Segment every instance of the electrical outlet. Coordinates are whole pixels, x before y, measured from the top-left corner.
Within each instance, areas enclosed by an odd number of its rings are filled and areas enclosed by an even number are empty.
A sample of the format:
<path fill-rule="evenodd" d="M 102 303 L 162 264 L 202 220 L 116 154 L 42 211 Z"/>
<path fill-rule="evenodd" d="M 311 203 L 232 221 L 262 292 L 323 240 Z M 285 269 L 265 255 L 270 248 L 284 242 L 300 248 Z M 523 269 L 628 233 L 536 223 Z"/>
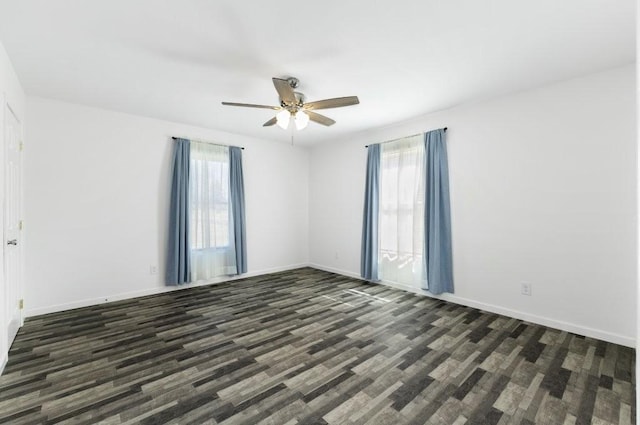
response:
<path fill-rule="evenodd" d="M 152 275 L 156 275 L 158 273 L 158 269 L 157 266 L 153 265 L 151 265 L 150 268 L 150 274 Z"/>
<path fill-rule="evenodd" d="M 521 286 L 521 293 L 522 295 L 531 296 L 531 289 L 532 291 L 531 284 L 529 283 L 522 283 Z"/>

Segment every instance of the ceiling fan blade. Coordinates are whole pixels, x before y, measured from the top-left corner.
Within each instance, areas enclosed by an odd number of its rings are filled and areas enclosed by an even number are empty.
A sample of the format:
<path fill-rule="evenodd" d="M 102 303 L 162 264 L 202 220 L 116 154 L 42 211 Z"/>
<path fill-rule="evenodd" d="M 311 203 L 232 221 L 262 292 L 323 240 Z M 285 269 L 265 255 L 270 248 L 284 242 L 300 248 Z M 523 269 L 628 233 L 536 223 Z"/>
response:
<path fill-rule="evenodd" d="M 357 96 L 347 96 L 349 97 L 344 97 L 328 99 L 306 103 L 304 105 L 304 110 L 313 110 L 334 108 L 354 105 L 359 104 L 359 100 Z"/>
<path fill-rule="evenodd" d="M 222 102 L 222 105 L 231 106 L 247 107 L 256 108 L 279 110 L 282 108 L 278 106 L 261 105 L 255 104 L 238 103 L 232 102 L 231 102 Z"/>
<path fill-rule="evenodd" d="M 263 124 L 264 127 L 268 126 L 272 126 L 276 124 L 277 123 L 277 119 L 278 118 L 274 117 L 272 118 Z"/>
<path fill-rule="evenodd" d="M 305 112 L 309 117 L 310 120 L 323 125 L 328 126 L 335 124 L 334 120 L 323 115 L 310 111 L 306 110 Z"/>
<path fill-rule="evenodd" d="M 272 78 L 273 83 L 278 93 L 281 100 L 287 104 L 296 104 L 297 102 L 293 88 L 291 86 L 287 80 L 276 78 Z"/>

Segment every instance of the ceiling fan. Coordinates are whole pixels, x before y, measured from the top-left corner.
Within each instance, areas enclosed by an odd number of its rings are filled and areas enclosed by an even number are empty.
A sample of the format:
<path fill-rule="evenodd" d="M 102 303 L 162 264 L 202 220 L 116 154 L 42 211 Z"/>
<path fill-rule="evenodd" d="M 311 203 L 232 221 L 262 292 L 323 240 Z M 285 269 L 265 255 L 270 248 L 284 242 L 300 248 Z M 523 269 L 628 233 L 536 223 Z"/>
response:
<path fill-rule="evenodd" d="M 229 102 L 222 102 L 222 105 L 269 109 L 280 111 L 272 118 L 263 124 L 263 126 L 272 126 L 276 124 L 285 130 L 288 126 L 293 116 L 295 122 L 296 128 L 300 130 L 306 127 L 309 121 L 315 122 L 325 126 L 330 126 L 335 124 L 335 120 L 315 112 L 315 110 L 334 108 L 348 106 L 358 104 L 359 100 L 357 96 L 352 96 L 328 99 L 310 102 L 305 102 L 305 98 L 303 94 L 295 91 L 299 83 L 298 79 L 291 77 L 286 79 L 276 78 L 272 78 L 273 83 L 279 96 L 280 106 L 275 106 L 252 104 Z"/>

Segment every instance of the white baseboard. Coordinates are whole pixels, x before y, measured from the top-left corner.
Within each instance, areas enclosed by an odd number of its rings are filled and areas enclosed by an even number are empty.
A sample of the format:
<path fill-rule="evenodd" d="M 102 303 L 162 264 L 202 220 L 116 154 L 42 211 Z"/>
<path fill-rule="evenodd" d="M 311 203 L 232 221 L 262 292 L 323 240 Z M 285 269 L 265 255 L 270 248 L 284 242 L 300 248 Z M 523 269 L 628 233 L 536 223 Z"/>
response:
<path fill-rule="evenodd" d="M 8 353 L 0 353 L 0 376 L 1 376 L 7 363 L 8 359 Z"/>
<path fill-rule="evenodd" d="M 532 314 L 510 309 L 505 307 L 485 303 L 457 296 L 452 294 L 434 295 L 420 289 L 385 281 L 380 281 L 379 283 L 383 285 L 425 296 L 450 302 L 522 320 L 556 329 L 594 338 L 628 347 L 635 348 L 636 344 L 635 339 L 626 336 L 579 325 Z M 359 275 L 355 273 L 315 264 L 309 264 L 310 267 L 354 278 L 361 279 Z"/>
<path fill-rule="evenodd" d="M 359 274 L 343 270 L 325 266 L 317 264 L 311 263 L 308 266 L 316 269 L 325 271 L 350 277 L 362 280 L 361 276 Z"/>
<path fill-rule="evenodd" d="M 229 282 L 252 277 L 295 269 L 308 266 L 306 263 L 297 264 L 249 272 L 238 276 L 217 278 L 209 281 L 198 282 L 177 286 L 170 286 L 156 287 L 143 290 L 121 293 L 75 301 L 67 303 L 48 306 L 25 310 L 25 317 L 29 317 L 96 305 L 139 297 L 164 293 L 196 287 Z"/>

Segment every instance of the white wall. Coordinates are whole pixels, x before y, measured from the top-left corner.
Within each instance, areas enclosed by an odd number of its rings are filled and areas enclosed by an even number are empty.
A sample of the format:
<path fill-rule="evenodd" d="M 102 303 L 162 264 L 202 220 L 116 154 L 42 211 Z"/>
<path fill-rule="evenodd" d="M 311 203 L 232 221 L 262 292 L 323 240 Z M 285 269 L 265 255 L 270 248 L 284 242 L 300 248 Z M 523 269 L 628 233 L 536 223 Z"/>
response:
<path fill-rule="evenodd" d="M 24 124 L 25 94 L 3 45 L 0 42 L 0 141 L 4 140 L 4 125 L 5 102 L 9 105 L 20 121 Z M 8 348 L 8 328 L 9 324 L 6 317 L 6 305 L 4 281 L 4 263 L 0 260 L 0 373 L 1 373 L 7 360 Z M 0 200 L 4 199 L 4 148 L 0 148 Z M 4 221 L 4 210 L 0 206 L 0 227 Z M 4 243 L 0 243 L 0 259 L 4 258 Z"/>
<path fill-rule="evenodd" d="M 246 147 L 243 153 L 247 216 L 248 275 L 289 268 L 308 263 L 308 150 L 290 145 L 254 139 L 183 125 L 39 98 L 28 97 L 29 124 L 25 152 L 25 190 L 27 254 L 25 308 L 30 315 L 156 292 L 164 290 L 165 253 L 172 135 Z M 158 266 L 160 274 L 150 275 L 150 265 Z"/>
<path fill-rule="evenodd" d="M 310 261 L 318 267 L 351 275 L 359 274 L 360 242 L 366 155 L 365 144 L 379 142 L 447 126 L 451 189 L 455 294 L 445 299 L 632 346 L 636 336 L 636 214 L 635 67 L 629 66 L 482 103 L 456 108 L 314 148 L 311 153 L 310 188 Z M 532 284 L 532 296 L 520 295 L 522 281 Z"/>

